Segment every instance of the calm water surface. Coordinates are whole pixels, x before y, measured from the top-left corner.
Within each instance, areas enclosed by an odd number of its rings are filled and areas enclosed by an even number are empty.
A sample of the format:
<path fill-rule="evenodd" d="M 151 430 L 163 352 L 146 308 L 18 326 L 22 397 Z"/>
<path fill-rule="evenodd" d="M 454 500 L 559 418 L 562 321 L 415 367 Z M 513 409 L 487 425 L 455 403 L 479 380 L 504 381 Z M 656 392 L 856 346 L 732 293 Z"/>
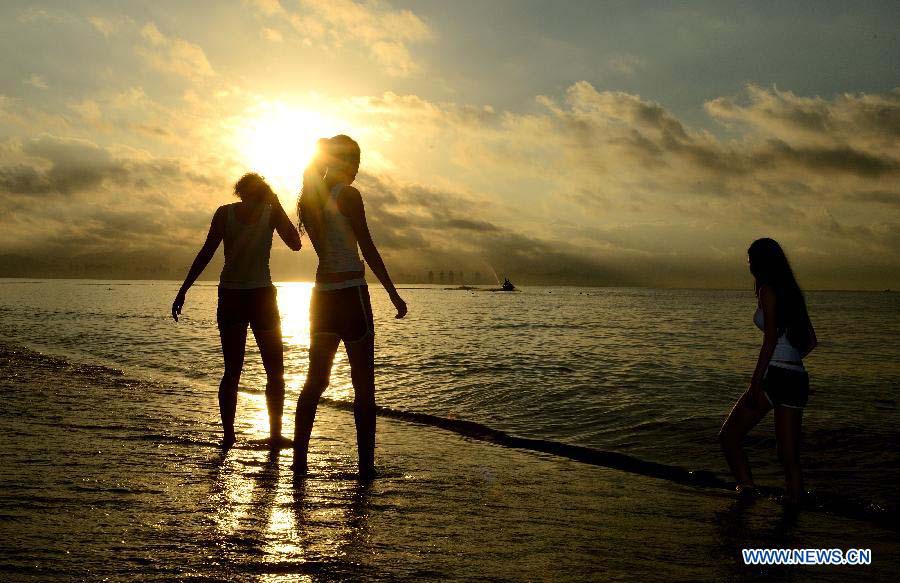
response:
<path fill-rule="evenodd" d="M 564 288 L 526 288 L 515 294 L 445 290 L 436 286 L 402 290 L 411 310 L 407 319 L 396 321 L 384 291 L 371 288 L 376 327 L 378 403 L 402 410 L 472 421 L 517 435 L 625 453 L 642 459 L 727 474 L 714 437 L 732 403 L 746 387 L 762 337 L 751 321 L 756 302 L 749 291 Z M 809 292 L 808 301 L 821 344 L 807 361 L 813 392 L 806 412 L 804 461 L 811 489 L 839 494 L 895 509 L 898 501 L 893 484 L 900 476 L 896 403 L 900 374 L 900 293 Z M 179 404 L 206 400 L 220 377 L 221 359 L 215 320 L 216 286 L 202 282 L 189 292 L 183 320 L 175 325 L 168 313 L 177 282 L 109 282 L 62 280 L 1 280 L 0 285 L 0 332 L 8 340 L 182 387 Z M 307 366 L 309 283 L 286 283 L 277 285 L 285 339 L 288 394 L 285 431 L 292 432 L 291 415 Z M 241 388 L 237 428 L 248 440 L 265 436 L 264 373 L 251 338 Z M 750 441 L 750 456 L 760 482 L 780 485 L 771 418 L 758 428 Z M 353 397 L 346 356 L 339 352 L 327 397 L 348 401 Z M 216 440 L 216 417 L 204 428 L 206 440 Z"/>

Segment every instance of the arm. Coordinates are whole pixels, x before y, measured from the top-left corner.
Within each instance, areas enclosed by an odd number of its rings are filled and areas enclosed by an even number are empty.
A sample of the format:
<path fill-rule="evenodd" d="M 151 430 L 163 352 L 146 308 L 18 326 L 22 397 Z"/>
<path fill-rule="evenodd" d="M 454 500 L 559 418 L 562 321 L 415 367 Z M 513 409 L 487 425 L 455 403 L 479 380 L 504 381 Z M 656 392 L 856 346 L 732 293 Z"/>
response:
<path fill-rule="evenodd" d="M 757 397 L 761 396 L 761 382 L 772 357 L 777 341 L 777 335 L 776 299 L 774 290 L 770 285 L 765 285 L 760 288 L 760 306 L 763 312 L 764 322 L 764 338 L 750 385 L 750 392 Z"/>
<path fill-rule="evenodd" d="M 362 198 L 358 190 L 350 186 L 344 188 L 338 199 L 339 208 L 344 215 L 348 217 L 364 258 L 378 279 L 387 291 L 392 302 L 397 310 L 397 318 L 403 318 L 407 312 L 407 305 L 399 295 L 389 275 L 382 259 L 372 239 L 367 223 Z"/>
<path fill-rule="evenodd" d="M 302 245 L 300 236 L 298 231 L 284 210 L 277 196 L 274 192 L 270 191 L 266 201 L 271 205 L 271 218 L 272 224 L 281 238 L 290 249 L 294 251 L 300 251 Z"/>
<path fill-rule="evenodd" d="M 172 305 L 172 317 L 177 322 L 186 298 L 186 292 L 193 284 L 211 260 L 224 236 L 224 214 L 226 206 L 221 206 L 214 214 L 206 240 L 195 258 L 187 275 Z"/>

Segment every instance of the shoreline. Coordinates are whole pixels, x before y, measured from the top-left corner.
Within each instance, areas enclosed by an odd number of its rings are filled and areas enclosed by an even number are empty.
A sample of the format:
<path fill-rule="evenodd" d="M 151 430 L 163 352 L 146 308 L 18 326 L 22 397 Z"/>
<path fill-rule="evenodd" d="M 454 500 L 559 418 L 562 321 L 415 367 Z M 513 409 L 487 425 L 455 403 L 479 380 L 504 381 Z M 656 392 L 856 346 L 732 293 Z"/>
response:
<path fill-rule="evenodd" d="M 376 405 L 376 414 L 379 419 L 389 419 L 455 434 L 464 438 L 526 453 L 551 456 L 579 463 L 694 488 L 733 495 L 733 483 L 730 477 L 700 467 L 692 468 L 649 460 L 623 453 L 545 439 L 519 436 L 473 421 L 443 417 L 422 412 L 402 410 L 383 405 Z M 900 531 L 900 512 L 895 508 L 887 508 L 859 499 L 814 492 L 812 498 L 803 508 L 805 512 L 828 513 L 852 520 L 863 521 L 889 530 Z M 7 341 L 0 341 L 0 351 L 23 349 L 41 356 L 61 359 L 70 364 L 106 369 L 110 374 L 127 378 L 134 373 L 103 363 L 97 363 L 77 355 L 45 346 L 29 346 Z M 352 403 L 323 396 L 320 400 L 320 411 L 323 407 L 352 413 Z M 756 489 L 760 497 L 774 503 L 780 500 L 782 488 L 758 484 Z M 154 378 L 154 382 L 170 382 L 171 378 Z M 286 403 L 285 416 L 290 413 Z"/>
<path fill-rule="evenodd" d="M 747 567 L 739 563 L 740 547 L 782 547 L 787 532 L 791 546 L 834 547 L 833 534 L 873 550 L 874 563 L 864 573 L 878 578 L 897 571 L 896 533 L 869 524 L 820 513 L 791 514 L 765 498 L 749 505 L 722 491 L 695 488 L 525 450 L 497 446 L 437 428 L 379 417 L 377 460 L 382 476 L 371 482 L 356 481 L 353 419 L 346 411 L 324 406 L 317 416 L 308 477 L 294 481 L 288 451 L 273 459 L 243 442 L 223 455 L 215 445 L 218 429 L 213 391 L 186 411 L 181 389 L 164 382 L 138 380 L 106 369 L 22 350 L 0 348 L 6 409 L 0 416 L 0 426 L 9 437 L 0 447 L 6 470 L 0 481 L 0 530 L 8 544 L 0 554 L 0 571 L 13 580 L 68 580 L 76 578 L 219 580 L 251 575 L 385 581 L 414 578 L 458 580 L 693 580 L 794 577 L 805 573 L 824 580 L 845 581 L 849 571 L 839 568 Z"/>

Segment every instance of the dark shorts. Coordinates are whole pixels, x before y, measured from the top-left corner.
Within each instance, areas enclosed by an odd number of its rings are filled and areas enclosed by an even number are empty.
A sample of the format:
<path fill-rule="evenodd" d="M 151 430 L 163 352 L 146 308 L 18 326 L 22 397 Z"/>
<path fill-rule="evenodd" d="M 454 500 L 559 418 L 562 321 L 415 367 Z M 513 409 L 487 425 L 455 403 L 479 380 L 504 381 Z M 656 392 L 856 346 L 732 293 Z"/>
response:
<path fill-rule="evenodd" d="M 773 407 L 781 406 L 795 408 L 803 408 L 807 404 L 809 392 L 809 378 L 807 372 L 776 366 L 769 366 L 763 379 L 761 386 L 767 398 Z"/>
<path fill-rule="evenodd" d="M 355 342 L 368 338 L 374 334 L 373 318 L 368 287 L 364 285 L 341 289 L 325 291 L 314 289 L 312 293 L 310 305 L 310 335 L 327 334 L 338 336 L 344 342 Z"/>
<path fill-rule="evenodd" d="M 218 288 L 217 322 L 219 327 L 243 326 L 245 329 L 249 324 L 253 330 L 271 330 L 280 326 L 280 316 L 277 303 L 277 292 L 274 286 L 260 288 L 242 289 Z"/>

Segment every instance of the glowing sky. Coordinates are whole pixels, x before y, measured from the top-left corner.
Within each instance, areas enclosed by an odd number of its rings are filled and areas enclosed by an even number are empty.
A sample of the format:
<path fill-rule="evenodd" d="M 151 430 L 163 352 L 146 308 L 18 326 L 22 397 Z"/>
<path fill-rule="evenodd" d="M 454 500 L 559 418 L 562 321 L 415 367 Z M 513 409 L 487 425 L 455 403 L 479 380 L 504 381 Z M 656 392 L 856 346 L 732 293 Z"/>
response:
<path fill-rule="evenodd" d="M 783 242 L 803 283 L 812 288 L 900 288 L 900 10 L 895 2 L 839 3 L 504 2 L 259 0 L 242 2 L 3 2 L 0 15 L 0 275 L 176 277 L 185 271 L 216 207 L 230 201 L 231 184 L 245 171 L 256 170 L 269 177 L 286 206 L 293 206 L 302 166 L 316 138 L 344 131 L 357 138 L 363 149 L 360 183 L 375 238 L 394 274 L 421 275 L 430 270 L 499 271 L 521 282 L 747 287 L 745 248 L 757 236 L 772 236 Z M 309 250 L 294 256 L 280 246 L 273 253 L 273 273 L 279 279 L 308 279 L 315 259 Z"/>

